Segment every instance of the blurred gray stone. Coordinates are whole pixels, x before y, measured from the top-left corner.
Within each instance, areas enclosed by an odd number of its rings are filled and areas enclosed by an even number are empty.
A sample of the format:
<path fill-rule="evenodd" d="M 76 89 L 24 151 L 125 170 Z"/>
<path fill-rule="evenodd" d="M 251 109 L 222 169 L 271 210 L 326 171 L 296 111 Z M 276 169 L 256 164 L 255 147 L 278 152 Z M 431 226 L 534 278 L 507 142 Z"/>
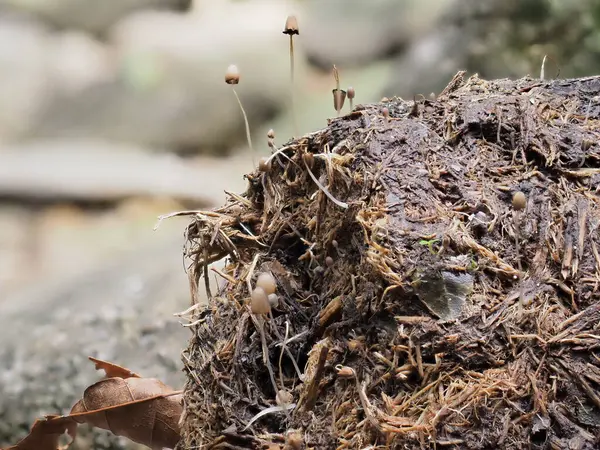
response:
<path fill-rule="evenodd" d="M 206 158 L 190 163 L 172 154 L 150 154 L 142 148 L 115 143 L 86 140 L 56 140 L 9 146 L 0 151 L 0 197 L 55 200 L 113 201 L 133 197 L 168 197 L 204 205 L 215 204 L 221 198 L 225 189 L 232 189 L 235 179 L 241 179 L 246 170 L 251 170 L 251 156 L 250 152 L 233 161 L 219 158 Z"/>
<path fill-rule="evenodd" d="M 58 94 L 76 95 L 87 89 L 110 80 L 114 70 L 113 53 L 109 48 L 85 33 L 76 31 L 68 31 L 56 35 L 49 46 L 51 57 L 49 61 L 51 74 Z"/>
<path fill-rule="evenodd" d="M 244 141 L 245 133 L 241 113 L 231 89 L 224 81 L 224 71 L 229 64 L 236 63 L 242 72 L 240 84 L 236 87 L 248 114 L 251 128 L 256 128 L 265 119 L 287 104 L 289 84 L 288 43 L 281 31 L 286 9 L 267 1 L 259 2 L 222 4 L 187 15 L 164 12 L 143 12 L 127 17 L 111 32 L 109 45 L 115 49 L 113 72 L 108 76 L 102 62 L 97 63 L 103 79 L 71 94 L 67 91 L 56 92 L 51 103 L 40 116 L 27 138 L 95 138 L 153 146 L 206 152 L 209 148 L 224 148 Z M 304 65 L 299 57 L 297 78 L 301 83 Z M 94 48 L 90 48 L 93 61 L 104 60 Z M 85 44 L 76 48 L 71 58 L 78 57 Z M 81 78 L 74 81 L 81 84 Z"/>
<path fill-rule="evenodd" d="M 394 95 L 409 96 L 440 91 L 458 70 L 466 70 L 472 73 L 478 73 L 484 78 L 521 77 L 527 75 L 538 77 L 544 55 L 549 56 L 546 66 L 546 79 L 559 75 L 565 78 L 597 74 L 600 69 L 600 53 L 597 43 L 600 38 L 600 0 L 574 0 L 567 2 L 550 2 L 543 0 L 506 1 L 502 0 L 450 0 L 446 9 L 432 28 L 419 39 L 413 39 L 407 51 L 397 57 L 394 75 L 382 94 L 388 96 Z"/>
<path fill-rule="evenodd" d="M 189 7 L 192 0 L 0 0 L 0 7 L 6 7 L 37 16 L 42 20 L 60 28 L 76 28 L 95 33 L 100 33 L 104 32 L 121 18 L 135 11 L 147 9 L 171 9 L 185 12 Z"/>
<path fill-rule="evenodd" d="M 390 97 L 397 96 L 408 98 L 421 94 L 427 96 L 432 92 L 439 93 L 452 78 L 454 74 L 466 64 L 467 56 L 465 49 L 469 42 L 469 36 L 459 27 L 448 26 L 433 30 L 430 34 L 411 44 L 403 54 L 397 57 L 393 64 L 392 76 L 384 89 L 380 92 L 380 97 L 386 96 Z"/>
<path fill-rule="evenodd" d="M 18 17 L 0 14 L 0 139 L 26 132 L 34 121 L 48 100 L 52 87 L 52 83 L 49 74 L 49 62 L 51 58 L 48 45 L 51 35 L 38 23 Z"/>
<path fill-rule="evenodd" d="M 317 0 L 308 0 L 304 19 L 300 24 L 302 45 L 311 61 L 321 67 L 330 68 L 332 64 L 345 67 L 361 65 L 400 52 L 408 42 L 417 39 L 435 23 L 448 4 L 450 0 L 372 0 L 368 1 L 358 0 L 331 0 L 324 2 Z"/>

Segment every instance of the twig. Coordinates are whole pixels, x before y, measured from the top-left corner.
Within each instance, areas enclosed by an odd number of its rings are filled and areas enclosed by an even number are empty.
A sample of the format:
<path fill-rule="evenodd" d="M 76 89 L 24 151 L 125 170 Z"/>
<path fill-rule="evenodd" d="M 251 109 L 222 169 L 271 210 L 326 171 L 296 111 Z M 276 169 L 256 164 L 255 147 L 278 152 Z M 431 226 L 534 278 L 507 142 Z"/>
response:
<path fill-rule="evenodd" d="M 329 350 L 327 346 L 323 346 L 320 351 L 319 358 L 317 364 L 315 373 L 312 379 L 309 387 L 308 392 L 304 405 L 303 409 L 306 411 L 311 411 L 314 407 L 316 403 L 317 399 L 318 390 L 324 371 L 325 364 L 327 359 L 328 352 Z"/>

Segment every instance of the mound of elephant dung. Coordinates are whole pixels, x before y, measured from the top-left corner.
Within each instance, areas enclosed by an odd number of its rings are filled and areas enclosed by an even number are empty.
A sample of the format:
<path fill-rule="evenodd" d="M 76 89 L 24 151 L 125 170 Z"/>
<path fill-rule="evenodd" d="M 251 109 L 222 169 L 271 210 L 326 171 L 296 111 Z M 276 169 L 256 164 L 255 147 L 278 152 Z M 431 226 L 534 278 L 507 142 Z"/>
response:
<path fill-rule="evenodd" d="M 247 177 L 249 189 L 242 195 L 233 195 L 220 210 L 191 212 L 185 253 L 188 260 L 193 306 L 188 310 L 193 335 L 183 357 L 187 376 L 180 448 L 292 449 L 420 448 L 480 449 L 485 448 L 598 448 L 600 419 L 600 359 L 596 354 L 600 339 L 600 203 L 600 78 L 547 81 L 528 79 L 487 81 L 458 74 L 436 99 L 392 100 L 362 106 L 329 122 L 328 127 L 289 142 Z M 209 289 L 213 276 L 221 280 L 218 292 L 209 292 L 209 305 L 197 304 L 198 289 Z M 209 267 L 225 257 L 225 268 Z"/>

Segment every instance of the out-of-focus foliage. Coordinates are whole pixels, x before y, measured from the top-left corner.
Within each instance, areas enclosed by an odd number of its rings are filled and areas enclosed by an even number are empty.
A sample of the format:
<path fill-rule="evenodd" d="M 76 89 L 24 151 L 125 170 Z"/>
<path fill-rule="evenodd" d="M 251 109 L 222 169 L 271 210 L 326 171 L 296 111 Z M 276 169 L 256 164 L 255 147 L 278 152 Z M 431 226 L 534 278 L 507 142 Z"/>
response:
<path fill-rule="evenodd" d="M 600 0 L 513 0 L 507 1 L 495 0 L 489 1 L 467 0 L 463 1 L 465 14 L 461 19 L 460 13 L 453 15 L 455 23 L 462 23 L 471 39 L 468 49 L 467 65 L 470 70 L 477 71 L 488 77 L 509 76 L 538 75 L 544 55 L 548 55 L 549 59 L 546 71 L 547 77 L 554 77 L 560 71 L 560 77 L 569 77 L 595 74 L 600 72 Z M 477 4 L 483 11 L 478 17 Z"/>

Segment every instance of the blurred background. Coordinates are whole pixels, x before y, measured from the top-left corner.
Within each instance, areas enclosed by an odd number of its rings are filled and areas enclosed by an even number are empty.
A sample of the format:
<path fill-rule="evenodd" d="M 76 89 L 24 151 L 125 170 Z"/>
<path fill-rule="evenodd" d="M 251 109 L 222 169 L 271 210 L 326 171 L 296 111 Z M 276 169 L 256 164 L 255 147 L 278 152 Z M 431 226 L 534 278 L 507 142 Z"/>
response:
<path fill-rule="evenodd" d="M 546 78 L 597 75 L 600 63 L 600 0 L 248 0 L 0 0 L 0 447 L 24 437 L 36 416 L 67 411 L 88 384 L 100 377 L 86 359 L 88 354 L 119 363 L 147 376 L 158 377 L 176 387 L 183 386 L 180 353 L 191 333 L 172 315 L 189 307 L 188 285 L 181 254 L 186 219 L 170 219 L 154 232 L 157 215 L 184 209 L 206 209 L 224 202 L 224 190 L 238 192 L 244 189 L 243 174 L 252 169 L 252 155 L 246 143 L 242 116 L 230 87 L 223 82 L 226 67 L 237 63 L 242 75 L 237 90 L 246 109 L 257 152 L 268 154 L 266 131 L 273 127 L 279 146 L 293 135 L 290 105 L 289 41 L 282 31 L 287 14 L 298 16 L 300 35 L 295 37 L 297 109 L 300 133 L 321 129 L 333 115 L 331 64 L 340 69 L 342 89 L 352 84 L 356 90 L 355 104 L 440 91 L 459 68 L 488 77 L 539 76 L 542 59 L 547 54 Z M 112 449 L 130 448 L 125 440 L 85 431 L 78 448 Z"/>

